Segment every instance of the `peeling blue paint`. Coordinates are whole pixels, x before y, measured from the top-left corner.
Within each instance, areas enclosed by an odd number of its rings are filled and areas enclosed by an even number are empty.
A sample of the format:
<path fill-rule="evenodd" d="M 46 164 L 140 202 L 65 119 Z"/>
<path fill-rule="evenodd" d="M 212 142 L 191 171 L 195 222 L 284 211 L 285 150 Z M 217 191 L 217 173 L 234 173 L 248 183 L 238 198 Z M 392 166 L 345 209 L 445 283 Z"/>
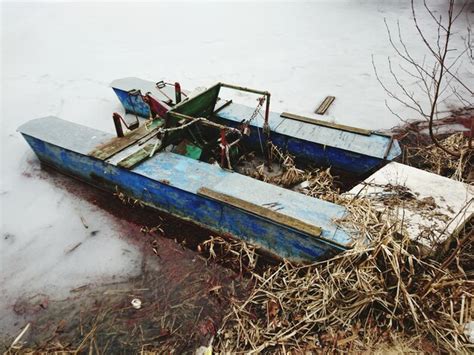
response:
<path fill-rule="evenodd" d="M 148 104 L 145 103 L 140 95 L 131 95 L 129 92 L 114 88 L 114 91 L 125 109 L 126 113 L 134 113 L 142 117 L 146 118 L 150 117 L 150 110 Z"/>
<path fill-rule="evenodd" d="M 324 238 L 316 238 L 303 232 L 267 219 L 254 213 L 207 198 L 196 193 L 199 187 L 206 186 L 220 188 L 225 187 L 228 176 L 234 176 L 233 182 L 240 189 L 245 189 L 251 179 L 189 158 L 171 153 L 158 154 L 132 170 L 127 170 L 86 155 L 85 151 L 90 148 L 90 141 L 99 138 L 99 142 L 106 138 L 99 131 L 50 117 L 31 121 L 18 128 L 41 161 L 67 174 L 98 187 L 111 191 L 117 187 L 122 191 L 152 207 L 196 223 L 220 234 L 228 234 L 255 244 L 272 253 L 296 262 L 316 260 L 328 255 L 350 248 L 351 238 L 335 225 L 331 219 L 341 217 L 346 213 L 343 207 L 302 195 L 270 185 L 272 191 L 263 195 L 267 199 L 275 200 L 281 196 L 284 207 L 283 212 L 311 223 L 320 220 Z M 51 125 L 60 131 L 67 131 L 76 138 L 72 141 L 65 135 L 49 133 Z M 285 205 L 286 193 L 295 195 Z M 239 189 L 234 189 L 235 194 L 239 193 Z M 255 184 L 265 184 L 257 180 Z M 233 190 L 227 189 L 231 194 Z"/>

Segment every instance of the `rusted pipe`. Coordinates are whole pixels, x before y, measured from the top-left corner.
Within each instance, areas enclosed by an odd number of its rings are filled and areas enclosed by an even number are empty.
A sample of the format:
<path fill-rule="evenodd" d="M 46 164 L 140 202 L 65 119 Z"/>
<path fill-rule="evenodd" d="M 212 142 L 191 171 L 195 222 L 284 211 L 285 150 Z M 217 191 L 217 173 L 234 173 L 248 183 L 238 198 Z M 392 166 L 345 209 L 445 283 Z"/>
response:
<path fill-rule="evenodd" d="M 113 119 L 117 136 L 118 137 L 122 137 L 124 136 L 123 129 L 121 123 L 121 115 L 115 112 L 113 114 Z"/>
<path fill-rule="evenodd" d="M 202 123 L 204 125 L 221 129 L 226 129 L 224 130 L 235 132 L 240 135 L 241 137 L 242 133 L 239 129 L 231 127 L 216 123 L 207 119 L 203 117 L 197 118 L 183 114 L 176 112 L 172 111 L 168 111 L 168 115 L 180 119 L 184 119 L 187 121 L 194 121 L 193 123 L 198 121 Z M 165 129 L 162 130 L 165 131 Z M 181 127 L 176 127 L 179 128 Z"/>
<path fill-rule="evenodd" d="M 181 88 L 179 83 L 177 82 L 176 81 L 174 85 L 175 89 L 175 100 L 176 104 L 180 103 L 182 99 L 181 94 Z"/>
<path fill-rule="evenodd" d="M 266 101 L 266 105 L 264 123 L 264 127 L 263 125 L 264 130 L 268 135 L 270 133 L 269 124 L 269 120 L 270 102 L 270 93 L 268 93 L 267 96 Z"/>

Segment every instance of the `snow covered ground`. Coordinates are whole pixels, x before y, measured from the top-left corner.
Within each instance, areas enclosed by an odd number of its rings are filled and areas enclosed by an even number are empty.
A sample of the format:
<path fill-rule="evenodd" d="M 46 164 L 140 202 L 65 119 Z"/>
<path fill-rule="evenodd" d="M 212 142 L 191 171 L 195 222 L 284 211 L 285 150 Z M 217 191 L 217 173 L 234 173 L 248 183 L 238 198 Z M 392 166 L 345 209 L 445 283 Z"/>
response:
<path fill-rule="evenodd" d="M 152 80 L 180 81 L 187 90 L 221 81 L 272 92 L 272 110 L 310 115 L 326 95 L 337 97 L 325 118 L 341 123 L 372 129 L 387 129 L 399 123 L 385 107 L 386 94 L 376 81 L 371 62 L 373 54 L 383 80 L 391 80 L 386 68 L 386 57 L 395 54 L 388 43 L 383 18 L 394 27 L 399 19 L 407 44 L 419 59 L 426 53 L 417 37 L 412 22 L 409 1 L 332 1 L 307 3 L 219 3 L 215 2 L 199 3 L 1 3 L 1 172 L 0 198 L 1 220 L 0 258 L 0 333 L 8 330 L 12 304 L 18 296 L 39 293 L 63 298 L 73 288 L 88 282 L 106 282 L 114 278 L 126 278 L 140 272 L 140 251 L 128 244 L 110 222 L 111 216 L 39 175 L 39 163 L 15 128 L 32 118 L 51 115 L 109 131 L 113 130 L 111 112 L 120 110 L 119 104 L 108 84 L 115 78 L 134 76 Z M 460 17 L 452 47 L 464 49 L 460 36 L 473 10 L 472 6 Z M 473 83 L 473 69 L 465 62 L 460 62 L 460 76 Z M 406 118 L 417 118 L 395 103 L 394 109 Z M 429 26 L 430 20 L 426 13 L 419 13 L 422 26 Z M 445 108 L 458 105 L 452 96 L 444 104 Z M 66 252 L 80 241 L 82 247 L 72 254 Z M 88 238 L 92 229 L 101 229 L 96 238 Z M 440 14 L 445 0 L 435 3 Z M 413 84 L 401 71 L 402 80 Z M 84 228 L 84 220 L 91 228 Z"/>

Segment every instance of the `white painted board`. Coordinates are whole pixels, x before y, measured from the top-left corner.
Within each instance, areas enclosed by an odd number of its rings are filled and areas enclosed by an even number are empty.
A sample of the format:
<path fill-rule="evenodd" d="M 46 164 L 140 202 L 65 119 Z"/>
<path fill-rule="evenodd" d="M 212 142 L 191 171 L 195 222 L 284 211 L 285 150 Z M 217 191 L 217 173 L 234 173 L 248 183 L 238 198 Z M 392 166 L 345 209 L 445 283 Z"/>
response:
<path fill-rule="evenodd" d="M 399 163 L 391 162 L 349 191 L 348 194 L 363 196 L 373 200 L 378 209 L 390 208 L 404 220 L 404 226 L 408 232 L 410 237 L 429 247 L 433 247 L 437 244 L 446 241 L 453 232 L 474 215 L 474 187 L 467 184 Z M 400 200 L 397 204 L 393 204 L 395 199 L 391 198 L 397 190 L 404 190 L 407 198 Z"/>

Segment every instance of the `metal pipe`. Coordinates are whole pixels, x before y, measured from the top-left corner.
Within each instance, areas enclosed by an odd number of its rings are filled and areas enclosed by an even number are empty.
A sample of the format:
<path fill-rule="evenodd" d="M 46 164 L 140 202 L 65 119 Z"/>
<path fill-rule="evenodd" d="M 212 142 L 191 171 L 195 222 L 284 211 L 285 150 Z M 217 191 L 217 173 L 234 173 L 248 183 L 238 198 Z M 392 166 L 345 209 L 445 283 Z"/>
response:
<path fill-rule="evenodd" d="M 235 132 L 239 134 L 240 137 L 243 133 L 239 130 L 235 128 L 216 123 L 205 118 L 201 117 L 197 119 L 197 118 L 183 114 L 177 112 L 169 111 L 168 113 L 169 115 L 179 119 L 184 119 L 188 121 L 192 121 L 195 120 L 200 122 L 204 125 L 217 128 Z M 161 130 L 165 132 L 165 129 Z"/>
<path fill-rule="evenodd" d="M 271 94 L 267 91 L 256 90 L 254 89 L 223 83 L 219 83 L 220 86 L 241 91 L 257 94 L 260 94 L 266 96 L 266 109 L 264 121 L 264 129 L 268 131 L 269 131 L 269 120 L 270 100 Z"/>
<path fill-rule="evenodd" d="M 121 123 L 121 116 L 117 113 L 113 113 L 113 119 L 117 136 L 118 137 L 122 137 L 124 136 L 123 129 Z"/>
<path fill-rule="evenodd" d="M 221 83 L 219 83 L 220 86 L 241 91 L 243 91 L 258 94 L 270 96 L 270 93 L 266 91 L 257 90 L 245 87 L 238 86 L 229 84 Z"/>
<path fill-rule="evenodd" d="M 265 119 L 264 126 L 268 131 L 269 133 L 269 120 L 270 102 L 270 93 L 267 94 L 266 104 L 265 115 Z"/>
<path fill-rule="evenodd" d="M 176 81 L 174 85 L 175 89 L 175 102 L 176 104 L 180 103 L 182 99 L 181 94 L 181 88 L 179 83 L 177 82 Z"/>

